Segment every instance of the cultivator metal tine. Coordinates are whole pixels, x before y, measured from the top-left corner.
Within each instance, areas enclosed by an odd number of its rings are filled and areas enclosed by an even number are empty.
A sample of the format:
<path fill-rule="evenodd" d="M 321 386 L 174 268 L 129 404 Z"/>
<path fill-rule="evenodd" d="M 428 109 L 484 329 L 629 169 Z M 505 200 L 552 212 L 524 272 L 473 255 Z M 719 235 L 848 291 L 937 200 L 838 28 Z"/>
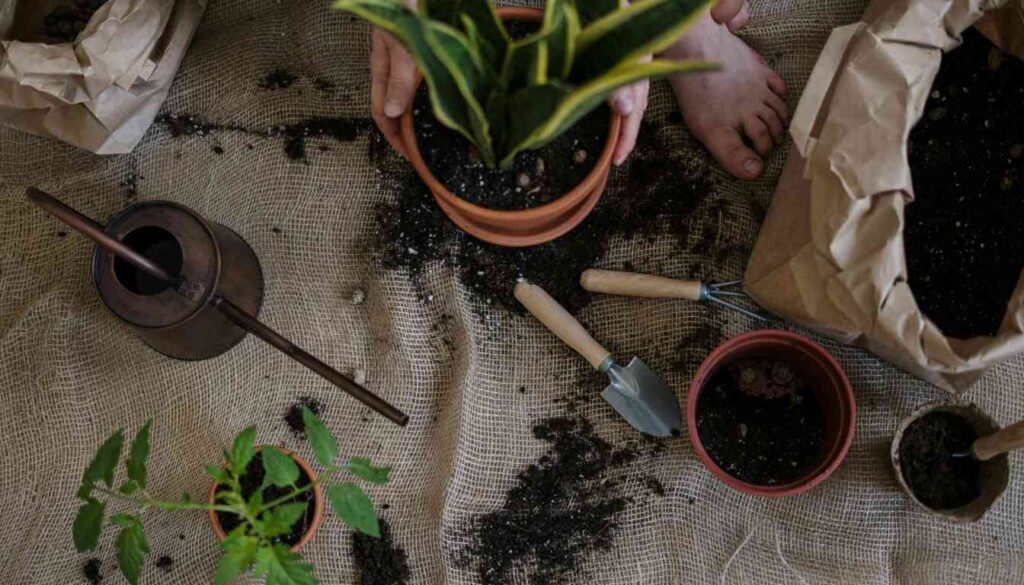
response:
<path fill-rule="evenodd" d="M 712 293 L 707 295 L 707 300 L 727 308 L 741 313 L 761 321 L 771 321 L 768 316 L 729 301 L 719 298 Z"/>

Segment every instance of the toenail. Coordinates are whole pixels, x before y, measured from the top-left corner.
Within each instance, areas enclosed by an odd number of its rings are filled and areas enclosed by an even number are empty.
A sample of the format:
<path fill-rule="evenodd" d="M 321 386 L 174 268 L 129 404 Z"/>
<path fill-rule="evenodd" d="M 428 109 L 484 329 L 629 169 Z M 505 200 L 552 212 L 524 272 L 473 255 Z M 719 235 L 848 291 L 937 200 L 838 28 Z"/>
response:
<path fill-rule="evenodd" d="M 747 160 L 744 164 L 744 169 L 747 173 L 751 174 L 755 174 L 760 171 L 762 164 L 759 160 L 751 158 Z"/>

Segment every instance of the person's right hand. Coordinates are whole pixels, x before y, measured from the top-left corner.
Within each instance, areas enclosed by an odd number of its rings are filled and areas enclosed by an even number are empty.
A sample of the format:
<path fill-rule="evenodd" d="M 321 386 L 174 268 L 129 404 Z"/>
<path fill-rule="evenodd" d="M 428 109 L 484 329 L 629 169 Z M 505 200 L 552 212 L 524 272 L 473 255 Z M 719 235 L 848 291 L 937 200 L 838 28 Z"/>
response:
<path fill-rule="evenodd" d="M 725 24 L 731 32 L 735 32 L 747 24 L 749 20 L 749 8 L 747 0 L 720 0 L 717 4 L 711 11 L 712 18 L 719 24 Z"/>
<path fill-rule="evenodd" d="M 401 44 L 390 35 L 374 27 L 372 38 L 371 63 L 372 82 L 371 87 L 372 117 L 392 147 L 402 155 L 406 155 L 401 136 L 400 122 L 403 115 L 413 102 L 416 90 L 417 67 L 413 59 Z"/>

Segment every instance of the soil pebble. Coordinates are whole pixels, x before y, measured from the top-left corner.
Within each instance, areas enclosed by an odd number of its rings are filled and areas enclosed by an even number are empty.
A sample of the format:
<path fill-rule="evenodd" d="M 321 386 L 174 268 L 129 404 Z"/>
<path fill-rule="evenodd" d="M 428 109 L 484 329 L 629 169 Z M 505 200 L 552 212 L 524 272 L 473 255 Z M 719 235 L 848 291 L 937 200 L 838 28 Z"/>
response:
<path fill-rule="evenodd" d="M 386 520 L 380 518 L 380 538 L 374 538 L 359 532 L 352 532 L 351 552 L 354 560 L 358 585 L 403 585 L 409 582 L 411 573 L 406 551 L 395 542 L 390 523 Z"/>
<path fill-rule="evenodd" d="M 923 118 L 911 132 L 909 152 L 916 200 L 906 207 L 905 247 L 909 283 L 919 307 L 948 337 L 965 338 L 997 334 L 1024 265 L 1024 171 L 1024 167 L 1014 154 L 1024 141 L 1024 120 L 1019 107 L 1024 101 L 1024 62 L 1013 58 L 990 62 L 993 45 L 973 29 L 964 33 L 964 45 L 945 55 Z"/>
<path fill-rule="evenodd" d="M 739 480 L 756 485 L 781 485 L 800 478 L 820 461 L 824 451 L 824 427 L 822 410 L 813 391 L 788 362 L 770 358 L 753 357 L 725 366 L 712 376 L 698 398 L 696 418 L 699 437 L 707 453 L 720 468 Z"/>
<path fill-rule="evenodd" d="M 305 438 L 305 426 L 302 414 L 303 408 L 308 408 L 315 415 L 319 417 L 323 411 L 323 404 L 315 398 L 308 396 L 303 396 L 289 407 L 284 416 L 284 420 L 292 434 L 297 438 Z"/>
<path fill-rule="evenodd" d="M 101 560 L 97 558 L 93 558 L 86 561 L 83 565 L 81 570 L 84 578 L 89 585 L 100 585 L 103 581 L 103 576 L 101 572 Z"/>
<path fill-rule="evenodd" d="M 296 496 L 284 503 L 301 502 L 306 503 L 306 512 L 292 527 L 290 533 L 270 538 L 271 542 L 275 544 L 282 544 L 290 547 L 298 543 L 312 524 L 313 512 L 313 494 L 310 490 Z M 261 453 L 257 453 L 252 459 L 247 467 L 246 472 L 241 478 L 241 493 L 247 499 L 263 486 L 265 473 Z M 241 524 L 242 520 L 238 515 L 227 512 L 217 512 L 217 517 L 224 531 L 228 533 Z M 291 487 L 282 488 L 271 485 L 263 488 L 263 502 L 270 502 L 286 495 L 292 491 Z M 309 484 L 310 480 L 309 476 L 300 469 L 300 477 L 294 486 L 301 488 Z M 225 490 L 227 486 L 218 486 L 217 493 Z"/>
<path fill-rule="evenodd" d="M 979 435 L 969 422 L 954 413 L 938 411 L 929 413 L 912 422 L 905 430 L 899 445 L 900 468 L 904 479 L 919 501 L 936 510 L 945 510 L 959 508 L 975 500 L 980 494 L 980 480 L 981 464 L 972 457 L 950 457 L 953 453 L 968 453 Z"/>
<path fill-rule="evenodd" d="M 172 558 L 166 555 L 162 555 L 155 562 L 155 566 L 165 573 L 169 573 L 173 570 L 173 566 L 174 562 Z"/>

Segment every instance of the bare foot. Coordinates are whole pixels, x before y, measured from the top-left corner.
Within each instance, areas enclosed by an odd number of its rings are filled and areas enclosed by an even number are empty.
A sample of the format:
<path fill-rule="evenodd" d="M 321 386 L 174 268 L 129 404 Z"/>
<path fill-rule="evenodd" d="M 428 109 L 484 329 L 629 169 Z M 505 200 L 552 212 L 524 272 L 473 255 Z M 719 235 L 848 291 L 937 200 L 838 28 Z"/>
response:
<path fill-rule="evenodd" d="M 701 59 L 721 63 L 721 71 L 705 73 L 677 75 L 670 80 L 686 123 L 690 130 L 710 151 L 727 172 L 741 179 L 756 179 L 764 170 L 763 157 L 768 155 L 774 145 L 784 143 L 788 112 L 784 98 L 786 91 L 785 82 L 766 63 L 764 59 L 731 32 L 727 26 L 717 24 L 707 16 L 663 55 L 671 59 Z"/>

